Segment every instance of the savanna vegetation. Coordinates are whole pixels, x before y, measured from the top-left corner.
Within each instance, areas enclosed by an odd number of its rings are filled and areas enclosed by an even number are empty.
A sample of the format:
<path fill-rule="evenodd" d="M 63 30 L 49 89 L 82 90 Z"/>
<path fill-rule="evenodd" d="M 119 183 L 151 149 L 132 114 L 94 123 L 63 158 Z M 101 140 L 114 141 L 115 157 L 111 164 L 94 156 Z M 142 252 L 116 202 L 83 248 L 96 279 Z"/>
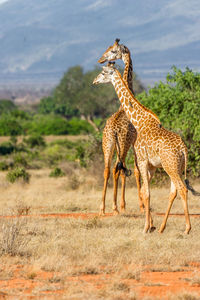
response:
<path fill-rule="evenodd" d="M 136 189 L 133 176 L 128 179 L 126 193 L 127 209 L 125 213 L 115 217 L 108 215 L 102 218 L 98 216 L 103 180 L 103 159 L 101 145 L 102 131 L 106 118 L 119 108 L 119 104 L 111 84 L 94 87 L 91 84 L 99 69 L 84 73 L 81 67 L 77 66 L 68 70 L 58 85 L 49 97 L 43 98 L 37 106 L 23 108 L 6 99 L 0 102 L 0 196 L 0 258 L 1 262 L 0 277 L 0 296 L 5 297 L 37 297 L 45 299 L 125 299 L 177 299 L 199 299 L 200 291 L 199 255 L 200 243 L 197 237 L 199 233 L 199 200 L 189 193 L 189 208 L 191 215 L 192 230 L 189 236 L 183 234 L 185 220 L 181 216 L 183 212 L 182 203 L 177 199 L 172 208 L 172 214 L 179 214 L 179 216 L 170 215 L 165 232 L 161 235 L 157 232 L 146 235 L 141 234 L 144 224 L 144 216 L 140 214 Z M 181 135 L 189 148 L 189 175 L 199 179 L 200 171 L 200 121 L 199 117 L 200 107 L 200 74 L 187 69 L 183 71 L 174 68 L 166 78 L 166 82 L 160 82 L 147 92 L 136 77 L 134 83 L 138 99 L 158 115 L 163 125 Z M 164 186 L 157 187 L 157 183 L 151 191 L 151 202 L 154 225 L 159 229 L 167 204 L 168 189 Z M 112 187 L 108 185 L 106 212 L 112 212 Z M 126 159 L 133 168 L 133 156 L 131 151 Z M 196 189 L 200 190 L 199 181 L 194 181 Z"/>
<path fill-rule="evenodd" d="M 78 161 L 82 167 L 87 167 L 93 160 L 102 162 L 101 140 L 102 132 L 106 119 L 119 108 L 119 102 L 117 99 L 112 85 L 103 85 L 93 86 L 92 83 L 94 77 L 99 73 L 100 69 L 96 68 L 94 70 L 84 73 L 80 66 L 76 66 L 69 69 L 64 75 L 57 87 L 53 90 L 51 95 L 41 99 L 38 105 L 24 108 L 17 106 L 11 101 L 6 99 L 0 101 L 0 136 L 11 136 L 10 140 L 0 144 L 1 169 L 5 170 L 16 167 L 16 161 L 19 166 L 19 157 L 23 157 L 20 162 L 25 168 L 35 166 L 39 167 L 38 161 L 41 160 L 41 166 L 51 164 L 53 167 L 63 160 L 72 161 Z M 178 69 L 174 66 L 172 70 L 167 76 L 165 82 L 161 82 L 157 84 L 152 88 L 145 90 L 135 74 L 133 84 L 137 97 L 143 104 L 153 110 L 159 117 L 163 125 L 167 128 L 176 132 L 181 135 L 187 146 L 189 151 L 189 158 L 188 171 L 192 176 L 199 177 L 200 173 L 200 120 L 199 116 L 200 108 L 200 74 L 194 72 L 188 68 L 184 71 Z M 49 145 L 45 144 L 43 136 L 54 135 L 81 135 L 89 136 L 89 139 L 74 144 L 67 141 L 58 141 L 53 145 Z M 16 142 L 16 136 L 22 136 L 21 144 Z M 133 162 L 132 153 L 128 158 L 128 165 Z"/>

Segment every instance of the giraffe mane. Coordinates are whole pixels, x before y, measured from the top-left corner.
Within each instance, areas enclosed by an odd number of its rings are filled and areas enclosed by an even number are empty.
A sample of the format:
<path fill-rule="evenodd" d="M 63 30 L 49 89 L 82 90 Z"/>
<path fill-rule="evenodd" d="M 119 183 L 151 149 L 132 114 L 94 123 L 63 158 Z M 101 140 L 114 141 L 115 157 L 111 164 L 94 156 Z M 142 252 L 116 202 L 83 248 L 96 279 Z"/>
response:
<path fill-rule="evenodd" d="M 157 115 L 152 111 L 148 108 L 146 107 L 137 100 L 134 96 L 130 90 L 128 86 L 124 81 L 122 77 L 120 72 L 115 68 L 115 69 L 120 77 L 124 85 L 125 85 L 128 90 L 129 95 L 137 102 L 137 104 L 147 112 L 151 114 L 154 119 L 155 119 L 160 123 L 161 123 Z"/>

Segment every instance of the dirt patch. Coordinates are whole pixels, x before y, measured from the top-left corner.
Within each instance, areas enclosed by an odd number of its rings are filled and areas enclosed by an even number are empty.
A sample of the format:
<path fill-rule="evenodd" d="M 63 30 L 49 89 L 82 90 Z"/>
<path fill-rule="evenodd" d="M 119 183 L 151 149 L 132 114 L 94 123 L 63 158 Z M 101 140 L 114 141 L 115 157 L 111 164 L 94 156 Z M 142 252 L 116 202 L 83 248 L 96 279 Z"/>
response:
<path fill-rule="evenodd" d="M 3 242 L 0 270 L 0 299 L 104 299 L 108 300 L 131 299 L 200 299 L 200 264 L 199 255 L 200 243 L 198 238 L 200 221 L 199 201 L 189 193 L 192 228 L 190 235 L 184 235 L 185 219 L 181 201 L 177 200 L 174 204 L 167 225 L 166 231 L 161 235 L 155 230 L 154 234 L 142 235 L 145 216 L 139 213 L 137 194 L 136 188 L 127 189 L 127 211 L 123 216 L 116 217 L 112 216 L 112 189 L 108 189 L 106 208 L 106 216 L 99 218 L 98 214 L 102 190 L 92 189 L 88 192 L 88 186 L 77 191 L 66 190 L 66 178 L 54 179 L 48 177 L 49 171 L 35 171 L 30 185 L 25 186 L 20 184 L 10 185 L 3 181 L 0 187 L 1 221 L 2 229 L 1 236 Z M 169 191 L 164 187 L 157 189 L 152 189 L 152 207 L 155 226 L 159 229 L 168 201 L 162 201 Z M 10 244 L 15 233 L 15 229 L 19 231 L 15 245 Z M 24 246 L 19 248 L 22 240 Z M 184 293 L 191 296 L 183 297 Z M 18 209 L 29 208 L 22 211 Z M 18 216 L 21 220 L 15 220 Z"/>
<path fill-rule="evenodd" d="M 176 295 L 183 293 L 194 293 L 200 298 L 200 284 L 195 283 L 195 278 L 197 270 L 195 267 L 189 266 L 180 271 L 154 271 L 147 266 L 143 266 L 138 277 L 132 278 L 131 279 L 127 272 L 127 278 L 121 278 L 120 272 L 105 274 L 103 271 L 99 274 L 80 274 L 72 276 L 64 276 L 58 272 L 46 272 L 34 266 L 20 265 L 13 265 L 8 268 L 12 274 L 10 279 L 2 279 L 2 274 L 7 271 L 5 268 L 1 268 L 0 292 L 0 299 L 6 299 L 14 296 L 19 297 L 24 296 L 32 299 L 40 297 L 47 297 L 47 299 L 58 299 L 63 296 L 67 297 L 71 297 L 74 290 L 79 291 L 80 295 L 77 295 L 72 299 L 85 299 L 81 295 L 88 292 L 94 295 L 95 299 L 99 299 L 101 295 L 107 295 L 108 291 L 112 291 L 112 295 L 120 295 L 124 299 L 129 299 L 129 295 L 133 294 L 137 295 L 135 299 L 142 299 L 145 297 L 150 297 L 147 299 L 169 299 L 171 294 Z M 132 266 L 132 271 L 134 274 L 136 266 Z M 165 266 L 159 266 L 160 270 Z M 131 270 L 130 265 L 129 267 L 129 273 Z"/>
<path fill-rule="evenodd" d="M 105 215 L 101 216 L 100 217 L 98 213 L 46 213 L 42 214 L 35 214 L 29 215 L 31 214 L 10 215 L 0 215 L 0 218 L 8 218 L 27 217 L 34 217 L 39 218 L 37 217 L 44 218 L 72 218 L 79 219 L 79 218 L 84 220 L 85 219 L 98 218 L 113 217 L 113 214 L 111 213 L 105 213 Z M 173 213 L 168 215 L 170 216 L 168 217 L 185 217 L 185 215 L 180 213 Z M 128 214 L 129 217 L 137 218 L 142 216 L 142 214 Z M 200 214 L 190 214 L 190 217 L 193 217 L 200 218 Z M 154 215 L 163 217 L 166 214 L 162 213 L 154 213 Z M 126 216 L 126 214 L 123 215 Z"/>
<path fill-rule="evenodd" d="M 69 276 L 60 272 L 53 272 L 41 270 L 39 267 L 26 265 L 12 265 L 4 267 L 2 266 L 0 270 L 0 299 L 7 299 L 7 297 L 27 297 L 32 299 L 40 297 L 45 297 L 45 299 L 55 299 L 61 297 L 71 297 L 74 299 L 83 299 L 89 295 L 94 295 L 95 299 L 103 297 L 113 299 L 111 295 L 115 295 L 121 299 L 130 298 L 134 295 L 135 299 L 142 299 L 147 296 L 150 299 L 170 299 L 171 295 L 177 295 L 187 293 L 195 295 L 193 299 L 200 297 L 200 274 L 199 270 L 200 266 L 200 262 L 192 262 L 188 265 L 180 270 L 166 270 L 166 266 L 162 265 L 156 266 L 124 266 L 124 270 L 107 272 L 103 266 L 100 272 L 95 272 L 89 269 L 84 272 L 80 272 L 74 269 L 74 274 Z M 60 218 L 73 218 L 85 220 L 98 217 L 98 213 L 51 213 L 53 214 L 23 215 L 19 217 Z M 15 218 L 20 216 L 13 215 L 8 216 L 1 216 L 1 218 Z M 184 217 L 184 214 L 171 214 L 171 216 L 180 216 Z M 111 217 L 113 213 L 108 213 L 103 217 Z M 192 214 L 191 217 L 200 217 L 200 214 Z M 157 216 L 163 216 L 163 213 L 158 213 Z M 142 216 L 138 214 L 132 217 Z"/>

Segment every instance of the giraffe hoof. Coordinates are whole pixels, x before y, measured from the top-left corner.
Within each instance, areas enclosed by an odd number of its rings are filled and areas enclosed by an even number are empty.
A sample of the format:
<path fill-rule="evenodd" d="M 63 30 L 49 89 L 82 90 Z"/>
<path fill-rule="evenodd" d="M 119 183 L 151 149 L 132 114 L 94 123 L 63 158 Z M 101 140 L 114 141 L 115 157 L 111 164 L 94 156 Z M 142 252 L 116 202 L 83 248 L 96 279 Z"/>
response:
<path fill-rule="evenodd" d="M 153 225 L 149 230 L 150 233 L 154 232 L 156 229 L 155 225 L 154 227 Z"/>
<path fill-rule="evenodd" d="M 164 230 L 164 227 L 163 229 L 161 228 L 157 231 L 161 234 L 162 234 Z"/>
<path fill-rule="evenodd" d="M 186 231 L 185 229 L 184 234 L 189 234 L 189 233 L 191 229 L 192 228 L 186 228 Z"/>
<path fill-rule="evenodd" d="M 116 215 L 119 215 L 119 211 L 118 210 L 114 210 L 113 213 L 114 217 Z"/>
<path fill-rule="evenodd" d="M 148 228 L 144 228 L 143 233 L 143 234 L 147 234 L 149 229 Z"/>
<path fill-rule="evenodd" d="M 99 216 L 105 216 L 105 212 L 101 211 L 99 212 Z"/>

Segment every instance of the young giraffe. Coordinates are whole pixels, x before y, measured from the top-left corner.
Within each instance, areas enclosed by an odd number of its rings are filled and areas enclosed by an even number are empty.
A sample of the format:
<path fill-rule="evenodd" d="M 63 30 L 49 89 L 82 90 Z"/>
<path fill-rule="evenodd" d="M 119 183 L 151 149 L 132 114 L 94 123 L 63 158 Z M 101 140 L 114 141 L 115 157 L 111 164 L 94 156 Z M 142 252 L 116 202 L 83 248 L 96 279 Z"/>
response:
<path fill-rule="evenodd" d="M 187 149 L 180 136 L 162 127 L 158 118 L 154 113 L 140 103 L 133 95 L 123 80 L 119 71 L 110 63 L 109 63 L 98 76 L 94 79 L 93 84 L 106 83 L 111 82 L 114 87 L 122 106 L 131 122 L 137 130 L 137 138 L 135 144 L 135 149 L 137 157 L 137 162 L 143 182 L 142 192 L 145 208 L 146 217 L 144 231 L 145 233 L 152 228 L 153 225 L 150 213 L 150 193 L 149 186 L 150 180 L 154 173 L 157 167 L 163 167 L 171 179 L 171 188 L 167 210 L 163 221 L 159 230 L 160 234 L 164 231 L 169 213 L 174 200 L 178 192 L 183 202 L 186 221 L 186 226 L 185 233 L 189 233 L 191 227 L 188 209 L 187 198 L 187 188 L 194 192 L 186 178 L 187 156 Z M 185 178 L 186 188 L 181 178 L 182 171 L 185 167 Z"/>
<path fill-rule="evenodd" d="M 113 169 L 113 210 L 114 214 L 118 214 L 117 203 L 117 193 L 119 174 L 121 177 L 122 184 L 121 203 L 121 211 L 125 211 L 125 189 L 127 170 L 126 171 L 125 161 L 128 151 L 131 145 L 135 146 L 134 145 L 136 138 L 137 134 L 135 129 L 124 111 L 121 106 L 119 110 L 115 113 L 107 120 L 106 125 L 103 131 L 102 145 L 104 156 L 104 184 L 101 207 L 100 208 L 100 215 L 105 214 L 105 201 L 108 179 L 109 179 L 111 163 L 113 154 L 115 148 L 117 151 L 117 159 L 115 165 Z M 98 62 L 103 63 L 108 60 L 115 59 L 122 59 L 125 65 L 123 76 L 123 80 L 127 83 L 129 88 L 133 94 L 132 79 L 132 62 L 129 49 L 123 45 L 119 45 L 119 39 L 116 39 L 115 43 L 107 49 Z M 138 191 L 139 198 L 140 210 L 143 211 L 143 204 L 140 195 L 140 181 L 139 172 L 135 162 L 134 172 L 136 180 Z M 112 55 L 112 58 L 109 57 Z"/>

